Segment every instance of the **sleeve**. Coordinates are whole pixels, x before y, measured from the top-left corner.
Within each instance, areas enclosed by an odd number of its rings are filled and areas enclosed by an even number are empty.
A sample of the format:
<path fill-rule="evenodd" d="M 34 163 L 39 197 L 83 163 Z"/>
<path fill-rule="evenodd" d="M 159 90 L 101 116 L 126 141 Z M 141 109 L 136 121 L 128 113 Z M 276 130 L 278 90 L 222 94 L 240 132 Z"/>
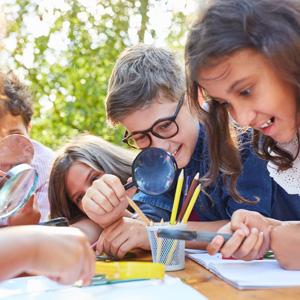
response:
<path fill-rule="evenodd" d="M 227 204 L 226 210 L 230 217 L 234 211 L 238 209 L 246 209 L 258 212 L 270 218 L 272 211 L 272 181 L 268 173 L 267 168 L 267 162 L 261 159 L 250 149 L 248 149 L 246 158 L 244 152 L 243 169 L 241 174 L 238 179 L 237 186 L 237 190 L 242 196 L 248 200 L 253 201 L 253 204 L 243 203 L 239 203 L 232 198 L 228 193 L 229 192 L 224 192 L 226 198 Z"/>
<path fill-rule="evenodd" d="M 41 184 L 36 191 L 36 195 L 39 208 L 41 215 L 41 217 L 40 222 L 49 220 L 50 208 L 48 197 L 48 182 L 45 182 Z"/>
<path fill-rule="evenodd" d="M 159 220 L 164 219 L 166 221 L 170 219 L 171 212 L 173 203 L 173 198 L 171 194 L 172 193 L 166 193 L 162 195 L 156 196 L 152 196 L 139 192 L 133 197 L 134 201 L 138 204 L 141 209 L 145 214 L 148 217 L 152 220 L 156 222 L 161 221 Z"/>

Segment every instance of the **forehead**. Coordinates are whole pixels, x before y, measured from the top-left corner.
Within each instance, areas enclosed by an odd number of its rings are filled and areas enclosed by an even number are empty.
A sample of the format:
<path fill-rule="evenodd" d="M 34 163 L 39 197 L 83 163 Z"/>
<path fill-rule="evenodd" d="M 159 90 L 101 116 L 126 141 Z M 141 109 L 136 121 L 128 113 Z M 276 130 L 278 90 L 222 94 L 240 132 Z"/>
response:
<path fill-rule="evenodd" d="M 130 132 L 134 131 L 138 131 L 147 129 L 153 125 L 157 120 L 168 117 L 172 116 L 175 112 L 178 101 L 172 101 L 169 99 L 164 97 L 160 97 L 155 99 L 151 104 L 130 114 L 121 121 L 121 124 Z"/>
<path fill-rule="evenodd" d="M 242 49 L 244 50 L 237 51 L 230 55 L 219 58 L 215 60 L 208 66 L 201 68 L 198 73 L 198 81 L 201 86 L 205 87 L 213 85 L 216 81 L 220 82 L 225 79 L 229 79 L 233 77 L 240 76 L 248 76 L 252 75 L 265 68 L 270 66 L 266 59 L 263 55 L 256 51 L 251 49 Z"/>
<path fill-rule="evenodd" d="M 71 166 L 68 171 L 65 178 L 65 182 L 67 193 L 70 195 L 79 185 L 84 184 L 85 180 L 89 173 L 92 168 L 84 163 L 80 162 L 76 162 L 71 165 Z"/>
<path fill-rule="evenodd" d="M 10 130 L 18 128 L 19 129 L 25 129 L 26 131 L 26 127 L 24 123 L 23 119 L 20 115 L 16 116 L 13 116 L 13 115 L 9 113 L 6 113 L 1 116 L 0 130 L 1 128 L 5 128 L 6 130 Z"/>
<path fill-rule="evenodd" d="M 74 182 L 78 181 L 78 177 L 80 177 L 82 178 L 86 176 L 92 168 L 86 164 L 82 162 L 74 162 L 70 167 L 67 173 L 66 180 L 69 182 Z"/>

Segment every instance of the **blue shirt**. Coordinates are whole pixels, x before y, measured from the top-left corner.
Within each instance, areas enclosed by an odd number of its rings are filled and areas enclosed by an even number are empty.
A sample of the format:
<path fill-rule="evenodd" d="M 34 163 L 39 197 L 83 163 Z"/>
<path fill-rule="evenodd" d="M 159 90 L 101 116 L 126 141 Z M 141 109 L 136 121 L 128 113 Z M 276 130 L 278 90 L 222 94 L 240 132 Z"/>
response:
<path fill-rule="evenodd" d="M 221 175 L 217 178 L 216 182 L 205 190 L 209 197 L 202 191 L 193 210 L 190 220 L 197 221 L 212 221 L 229 219 L 234 211 L 238 209 L 246 209 L 259 212 L 265 216 L 281 220 L 300 220 L 300 196 L 296 195 L 290 195 L 275 182 L 269 175 L 267 168 L 267 161 L 262 160 L 256 155 L 251 147 L 251 132 L 247 132 L 240 137 L 241 145 L 240 151 L 243 165 L 243 170 L 238 179 L 237 185 L 237 189 L 242 196 L 249 200 L 253 200 L 253 204 L 239 203 L 230 196 L 225 186 Z M 135 200 L 146 215 L 154 221 L 169 220 L 174 198 L 175 188 L 170 191 L 160 196 L 150 196 L 140 192 L 134 196 Z M 203 125 L 200 125 L 197 143 L 189 164 L 184 168 L 185 180 L 183 194 L 186 194 L 188 186 L 198 171 L 201 178 L 207 173 L 209 166 L 209 154 L 207 137 Z M 182 206 L 182 199 L 180 204 Z"/>

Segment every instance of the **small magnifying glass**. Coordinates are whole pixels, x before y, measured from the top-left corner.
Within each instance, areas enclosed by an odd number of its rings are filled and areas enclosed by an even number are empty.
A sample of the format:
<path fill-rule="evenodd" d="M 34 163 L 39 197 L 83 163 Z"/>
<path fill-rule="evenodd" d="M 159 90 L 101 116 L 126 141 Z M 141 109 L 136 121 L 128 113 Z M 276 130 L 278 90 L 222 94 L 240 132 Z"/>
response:
<path fill-rule="evenodd" d="M 124 185 L 125 191 L 134 186 L 135 186 L 141 191 L 146 194 L 156 196 L 164 193 L 171 189 L 174 180 L 176 176 L 177 169 L 177 165 L 175 160 L 173 156 L 169 153 L 162 149 L 153 147 L 149 147 L 141 151 L 137 156 L 134 161 L 132 165 L 132 177 L 133 181 Z"/>
<path fill-rule="evenodd" d="M 37 186 L 38 179 L 38 175 L 35 169 L 31 166 L 27 164 L 20 164 L 10 169 L 8 172 L 1 171 L 0 176 L 0 219 L 8 217 L 12 215 L 22 208 L 30 198 L 34 192 Z"/>

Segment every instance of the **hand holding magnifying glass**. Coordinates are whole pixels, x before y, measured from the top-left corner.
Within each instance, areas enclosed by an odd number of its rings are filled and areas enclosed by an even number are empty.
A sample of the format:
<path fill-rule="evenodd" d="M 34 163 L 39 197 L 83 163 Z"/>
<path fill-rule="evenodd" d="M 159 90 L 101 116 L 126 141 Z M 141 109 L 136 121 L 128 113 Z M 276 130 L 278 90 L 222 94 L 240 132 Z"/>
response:
<path fill-rule="evenodd" d="M 172 187 L 176 173 L 177 169 L 177 165 L 175 160 L 173 156 L 169 153 L 159 148 L 150 147 L 140 152 L 133 162 L 132 169 L 133 181 L 124 185 L 125 190 L 135 186 L 140 190 L 146 194 L 156 196 L 164 193 L 168 191 Z M 139 216 L 142 221 L 147 225 L 150 223 L 148 219 L 134 202 L 128 196 L 128 201 L 130 205 L 136 212 Z"/>
<path fill-rule="evenodd" d="M 14 134 L 6 137 L 0 141 L 0 170 L 1 168 L 0 177 L 0 219 L 1 221 L 8 217 L 10 217 L 20 211 L 21 208 L 27 205 L 27 201 L 31 198 L 36 188 L 38 177 L 37 172 L 30 166 L 34 153 L 34 149 L 32 144 L 29 139 L 21 135 Z M 1 224 L 6 224 L 5 222 Z"/>
<path fill-rule="evenodd" d="M 134 186 L 135 186 L 141 191 L 146 194 L 155 196 L 162 194 L 168 191 L 172 187 L 174 179 L 176 175 L 177 169 L 177 165 L 175 160 L 173 156 L 169 153 L 160 148 L 150 147 L 140 152 L 135 159 L 132 166 L 132 175 L 133 181 L 124 185 L 125 191 Z"/>
<path fill-rule="evenodd" d="M 133 201 L 125 194 L 124 189 L 127 190 L 131 187 L 135 186 L 141 191 L 147 194 L 156 196 L 168 191 L 171 187 L 176 176 L 177 166 L 175 160 L 172 155 L 161 149 L 157 148 L 147 148 L 138 154 L 132 165 L 132 182 L 127 184 L 123 187 L 121 181 L 115 176 L 107 174 L 103 175 L 100 179 L 94 181 L 92 185 L 87 191 L 82 200 L 82 206 L 88 217 L 101 226 L 105 228 L 113 223 L 121 217 L 126 215 L 125 211 L 129 203 L 137 213 L 141 216 L 143 215 Z M 145 219 L 145 223 L 149 222 Z"/>

